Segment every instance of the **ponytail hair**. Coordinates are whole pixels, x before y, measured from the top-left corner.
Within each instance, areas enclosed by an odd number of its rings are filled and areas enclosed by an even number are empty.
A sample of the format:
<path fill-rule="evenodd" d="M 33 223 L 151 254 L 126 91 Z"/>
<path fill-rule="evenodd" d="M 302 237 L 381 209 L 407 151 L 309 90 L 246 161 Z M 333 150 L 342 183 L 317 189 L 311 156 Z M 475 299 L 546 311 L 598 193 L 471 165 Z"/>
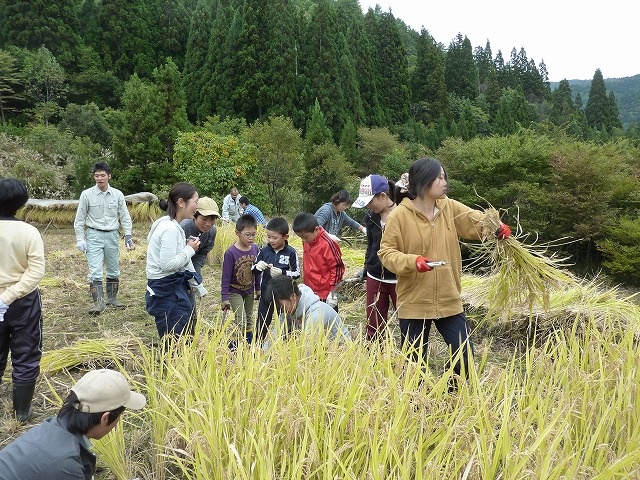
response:
<path fill-rule="evenodd" d="M 423 195 L 426 188 L 429 188 L 440 175 L 443 168 L 440 162 L 434 158 L 421 158 L 414 161 L 410 167 L 408 173 L 403 174 L 396 184 L 394 195 L 394 200 L 398 205 L 405 197 L 412 200 Z M 447 173 L 445 169 L 445 179 L 448 180 Z"/>
<path fill-rule="evenodd" d="M 177 214 L 177 204 L 179 199 L 181 198 L 186 202 L 196 194 L 196 190 L 194 186 L 186 182 L 180 182 L 173 185 L 166 200 L 164 199 L 160 200 L 159 205 L 162 210 L 167 212 L 168 216 L 172 219 L 175 219 Z"/>

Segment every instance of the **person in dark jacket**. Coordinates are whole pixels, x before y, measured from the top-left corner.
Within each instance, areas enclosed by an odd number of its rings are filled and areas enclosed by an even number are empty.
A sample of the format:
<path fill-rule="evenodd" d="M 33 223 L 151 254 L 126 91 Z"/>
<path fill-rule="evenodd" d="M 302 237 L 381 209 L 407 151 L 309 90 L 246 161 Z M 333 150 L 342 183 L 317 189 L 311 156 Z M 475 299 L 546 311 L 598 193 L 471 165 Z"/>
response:
<path fill-rule="evenodd" d="M 366 177 L 361 181 L 359 195 L 353 204 L 353 208 L 369 208 L 365 218 L 365 225 L 367 233 L 367 247 L 365 258 L 364 271 L 366 275 L 366 307 L 367 321 L 366 336 L 367 340 L 376 340 L 383 336 L 387 323 L 387 318 L 390 305 L 396 306 L 396 275 L 384 267 L 379 259 L 378 254 L 386 220 L 388 215 L 396 206 L 394 199 L 395 184 L 380 175 L 373 174 Z"/>
<path fill-rule="evenodd" d="M 289 226 L 285 218 L 279 217 L 273 217 L 266 226 L 267 245 L 262 248 L 251 270 L 262 272 L 260 300 L 258 306 L 258 314 L 256 322 L 256 339 L 262 342 L 267 335 L 274 311 L 273 302 L 266 294 L 266 289 L 273 278 L 283 275 L 296 279 L 300 278 L 300 266 L 297 251 L 288 244 Z"/>
<path fill-rule="evenodd" d="M 95 470 L 96 456 L 90 449 L 89 439 L 99 439 L 105 436 L 116 426 L 121 415 L 125 408 L 136 410 L 142 409 L 146 403 L 146 398 L 141 394 L 132 391 L 126 377 L 120 372 L 107 369 L 89 371 L 73 386 L 57 416 L 51 417 L 26 432 L 0 451 L 0 480 L 40 480 L 44 479 L 67 480 L 92 480 Z"/>

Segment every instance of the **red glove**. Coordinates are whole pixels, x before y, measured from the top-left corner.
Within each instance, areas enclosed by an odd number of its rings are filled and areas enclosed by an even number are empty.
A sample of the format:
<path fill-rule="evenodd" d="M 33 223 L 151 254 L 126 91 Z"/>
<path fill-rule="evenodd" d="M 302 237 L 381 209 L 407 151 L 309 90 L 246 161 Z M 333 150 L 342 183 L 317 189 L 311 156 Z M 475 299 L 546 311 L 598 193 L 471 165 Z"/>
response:
<path fill-rule="evenodd" d="M 498 239 L 502 240 L 507 238 L 511 236 L 511 230 L 509 226 L 503 223 L 501 223 L 497 230 L 496 229 L 495 235 Z"/>
<path fill-rule="evenodd" d="M 428 264 L 431 260 L 428 259 L 422 256 L 419 256 L 416 261 L 416 265 L 418 272 L 427 272 L 433 270 L 433 267 L 429 266 Z"/>

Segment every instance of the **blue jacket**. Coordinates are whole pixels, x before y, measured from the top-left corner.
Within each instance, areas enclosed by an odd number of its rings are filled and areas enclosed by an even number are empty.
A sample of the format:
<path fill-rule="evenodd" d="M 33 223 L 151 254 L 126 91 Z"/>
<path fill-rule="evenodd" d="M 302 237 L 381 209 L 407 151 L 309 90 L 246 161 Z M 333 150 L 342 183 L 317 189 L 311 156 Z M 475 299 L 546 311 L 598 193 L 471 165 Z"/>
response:
<path fill-rule="evenodd" d="M 40 424 L 30 429 L 0 451 L 0 480 L 40 480 L 44 479 L 67 480 L 91 480 L 95 469 L 96 457 L 89 449 L 90 443 L 84 435 L 74 434 L 67 430 L 65 420 L 57 417 L 50 417 Z"/>

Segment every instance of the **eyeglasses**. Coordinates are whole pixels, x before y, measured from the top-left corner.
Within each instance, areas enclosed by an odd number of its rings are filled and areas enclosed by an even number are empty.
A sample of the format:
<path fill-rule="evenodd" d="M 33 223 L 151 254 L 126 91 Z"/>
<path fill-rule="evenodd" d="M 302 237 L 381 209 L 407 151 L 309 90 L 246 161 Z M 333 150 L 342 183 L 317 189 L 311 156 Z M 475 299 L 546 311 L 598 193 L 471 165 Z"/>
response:
<path fill-rule="evenodd" d="M 249 239 L 254 238 L 256 237 L 257 233 L 248 233 L 240 232 L 244 237 Z"/>

